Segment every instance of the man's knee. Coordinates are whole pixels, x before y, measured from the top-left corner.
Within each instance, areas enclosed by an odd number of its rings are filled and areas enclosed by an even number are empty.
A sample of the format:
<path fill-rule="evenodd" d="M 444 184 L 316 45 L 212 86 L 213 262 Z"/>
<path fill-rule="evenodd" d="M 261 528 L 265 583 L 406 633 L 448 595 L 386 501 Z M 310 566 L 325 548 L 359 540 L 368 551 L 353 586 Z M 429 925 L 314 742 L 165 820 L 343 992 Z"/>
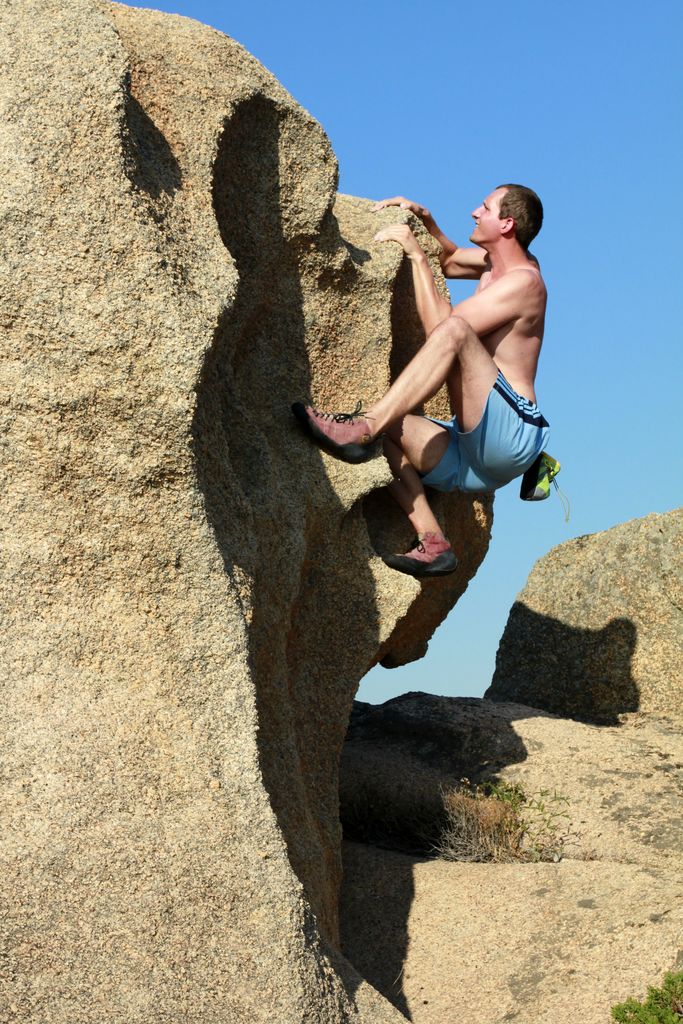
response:
<path fill-rule="evenodd" d="M 432 335 L 435 341 L 442 346 L 449 349 L 457 354 L 465 343 L 469 340 L 471 336 L 476 337 L 471 327 L 463 318 L 453 315 L 451 315 L 436 328 Z"/>
<path fill-rule="evenodd" d="M 447 321 L 450 330 L 454 337 L 457 338 L 460 344 L 474 337 L 477 337 L 474 331 L 468 322 L 461 317 L 451 314 Z"/>

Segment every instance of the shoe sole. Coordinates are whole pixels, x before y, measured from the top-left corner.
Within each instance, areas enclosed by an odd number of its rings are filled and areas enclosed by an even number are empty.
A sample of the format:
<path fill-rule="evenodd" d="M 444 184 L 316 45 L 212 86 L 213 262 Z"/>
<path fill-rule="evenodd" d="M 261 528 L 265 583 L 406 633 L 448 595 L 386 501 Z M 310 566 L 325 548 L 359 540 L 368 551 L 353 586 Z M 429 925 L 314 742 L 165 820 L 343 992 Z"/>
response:
<path fill-rule="evenodd" d="M 427 563 L 401 555 L 390 554 L 383 557 L 383 561 L 392 569 L 417 578 L 425 578 L 449 575 L 457 569 L 458 563 L 457 559 L 452 552 L 444 552 L 431 562 Z"/>
<path fill-rule="evenodd" d="M 307 413 L 303 403 L 298 402 L 291 405 L 292 412 L 307 434 L 322 448 L 341 460 L 353 464 L 357 464 L 367 461 L 377 453 L 381 440 L 379 438 L 364 445 L 353 443 L 343 445 L 333 441 L 317 428 Z"/>

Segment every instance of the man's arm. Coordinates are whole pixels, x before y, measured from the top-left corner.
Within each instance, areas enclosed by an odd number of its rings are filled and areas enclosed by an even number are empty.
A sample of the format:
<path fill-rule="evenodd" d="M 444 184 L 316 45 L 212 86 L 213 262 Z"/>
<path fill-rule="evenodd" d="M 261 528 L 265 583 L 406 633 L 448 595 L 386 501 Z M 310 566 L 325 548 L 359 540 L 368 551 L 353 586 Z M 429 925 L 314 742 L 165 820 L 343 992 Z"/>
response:
<path fill-rule="evenodd" d="M 397 206 L 401 209 L 408 210 L 418 217 L 428 231 L 439 243 L 442 249 L 439 258 L 444 276 L 451 279 L 479 279 L 485 270 L 489 268 L 487 252 L 479 247 L 464 248 L 458 246 L 444 234 L 427 208 L 400 195 L 376 203 L 374 208 L 375 212 L 390 206 Z"/>
<path fill-rule="evenodd" d="M 478 280 L 486 270 L 490 269 L 487 252 L 479 247 L 458 247 L 446 258 L 442 253 L 441 266 L 445 277 L 451 279 L 461 279 Z"/>
<path fill-rule="evenodd" d="M 530 305 L 542 300 L 543 286 L 536 274 L 525 269 L 507 272 L 500 280 L 489 285 L 484 289 L 459 303 L 452 308 L 452 315 L 460 317 L 466 321 L 480 338 L 518 319 Z"/>
<path fill-rule="evenodd" d="M 427 337 L 440 322 L 448 317 L 451 311 L 451 303 L 439 293 L 426 255 L 408 225 L 396 224 L 383 228 L 374 237 L 374 241 L 394 241 L 399 243 L 410 261 L 417 309 Z"/>

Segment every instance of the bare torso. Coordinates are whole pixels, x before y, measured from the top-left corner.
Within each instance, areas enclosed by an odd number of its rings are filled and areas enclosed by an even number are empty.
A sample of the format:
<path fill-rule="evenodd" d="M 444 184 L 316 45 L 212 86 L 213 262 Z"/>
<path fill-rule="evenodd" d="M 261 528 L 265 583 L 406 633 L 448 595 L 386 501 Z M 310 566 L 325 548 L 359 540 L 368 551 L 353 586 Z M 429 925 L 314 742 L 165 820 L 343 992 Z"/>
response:
<path fill-rule="evenodd" d="M 518 317 L 488 334 L 480 335 L 480 340 L 515 391 L 534 402 L 536 398 L 534 383 L 543 337 L 547 294 L 538 263 L 530 260 L 527 266 L 507 270 L 505 274 L 532 274 L 539 284 L 530 294 L 525 294 L 523 307 Z M 500 280 L 503 275 L 499 273 L 493 278 L 493 271 L 487 269 L 480 278 L 475 294 L 483 293 L 495 280 Z"/>

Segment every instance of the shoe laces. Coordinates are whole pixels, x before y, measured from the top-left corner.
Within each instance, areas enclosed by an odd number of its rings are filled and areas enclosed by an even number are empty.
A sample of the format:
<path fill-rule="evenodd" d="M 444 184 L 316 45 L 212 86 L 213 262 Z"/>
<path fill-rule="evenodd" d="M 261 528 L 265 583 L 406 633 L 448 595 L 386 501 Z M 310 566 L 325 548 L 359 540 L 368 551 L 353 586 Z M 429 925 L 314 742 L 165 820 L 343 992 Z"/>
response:
<path fill-rule="evenodd" d="M 568 498 L 560 488 L 554 476 L 551 480 L 561 502 L 564 514 L 565 523 L 569 523 L 570 517 L 570 503 Z"/>
<path fill-rule="evenodd" d="M 544 452 L 542 454 L 542 462 L 548 478 L 548 482 L 553 484 L 560 500 L 563 508 L 565 522 L 568 523 L 570 519 L 570 503 L 568 498 L 560 488 L 556 478 L 559 472 L 561 467 L 559 462 Z"/>
<path fill-rule="evenodd" d="M 359 401 L 352 413 L 339 413 L 323 412 L 313 408 L 314 415 L 319 418 L 332 420 L 337 423 L 344 423 L 351 422 L 359 418 L 364 418 L 369 419 L 362 409 L 362 401 Z"/>
<path fill-rule="evenodd" d="M 411 542 L 409 550 L 413 550 L 417 549 L 421 553 L 425 553 L 426 549 L 421 539 L 416 535 L 412 542 Z"/>

